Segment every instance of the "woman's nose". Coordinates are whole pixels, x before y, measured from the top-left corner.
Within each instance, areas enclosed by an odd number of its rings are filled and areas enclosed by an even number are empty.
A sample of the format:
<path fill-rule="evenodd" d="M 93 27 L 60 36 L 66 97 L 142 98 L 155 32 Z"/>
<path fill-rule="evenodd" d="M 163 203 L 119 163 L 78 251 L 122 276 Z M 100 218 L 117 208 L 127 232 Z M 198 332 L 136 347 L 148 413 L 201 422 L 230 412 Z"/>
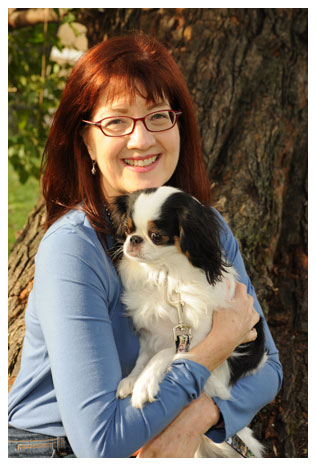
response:
<path fill-rule="evenodd" d="M 128 138 L 127 147 L 130 149 L 135 149 L 135 148 L 144 150 L 151 146 L 155 144 L 155 138 L 154 133 L 147 130 L 142 121 L 137 121 L 135 125 L 133 133 L 130 134 Z"/>

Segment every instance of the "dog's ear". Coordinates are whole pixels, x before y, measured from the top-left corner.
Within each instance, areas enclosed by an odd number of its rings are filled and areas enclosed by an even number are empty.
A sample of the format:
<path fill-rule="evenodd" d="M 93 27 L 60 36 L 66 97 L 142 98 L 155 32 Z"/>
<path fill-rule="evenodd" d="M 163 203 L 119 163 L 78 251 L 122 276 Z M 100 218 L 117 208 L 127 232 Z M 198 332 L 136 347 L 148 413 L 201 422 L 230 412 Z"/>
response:
<path fill-rule="evenodd" d="M 116 235 L 120 237 L 124 237 L 124 235 L 126 224 L 127 214 L 129 206 L 129 195 L 122 195 L 115 198 L 111 203 L 111 215 L 116 231 Z"/>
<path fill-rule="evenodd" d="M 180 246 L 182 251 L 186 255 L 193 266 L 200 268 L 205 272 L 208 282 L 213 285 L 222 278 L 222 273 L 227 265 L 223 259 L 220 242 L 220 234 L 221 226 L 215 212 L 210 208 L 203 205 L 193 198 L 191 198 L 188 204 L 179 213 Z"/>

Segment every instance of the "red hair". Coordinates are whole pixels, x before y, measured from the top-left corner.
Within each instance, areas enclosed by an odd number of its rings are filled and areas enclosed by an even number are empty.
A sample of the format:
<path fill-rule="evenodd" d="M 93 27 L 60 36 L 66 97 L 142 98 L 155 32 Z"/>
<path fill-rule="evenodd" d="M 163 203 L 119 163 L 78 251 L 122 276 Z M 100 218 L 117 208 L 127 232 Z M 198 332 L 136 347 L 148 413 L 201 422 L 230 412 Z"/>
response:
<path fill-rule="evenodd" d="M 99 170 L 94 177 L 91 173 L 91 159 L 81 136 L 82 119 L 89 120 L 101 90 L 106 89 L 109 102 L 120 93 L 126 93 L 131 99 L 142 90 L 146 91 L 145 100 L 156 102 L 160 98 L 166 97 L 172 109 L 183 111 L 179 121 L 180 139 L 180 158 L 175 171 L 168 184 L 188 192 L 207 205 L 210 201 L 210 186 L 202 154 L 200 136 L 192 101 L 183 76 L 174 60 L 165 48 L 154 39 L 144 34 L 136 34 L 131 36 L 115 37 L 100 43 L 89 50 L 75 65 L 65 87 L 59 107 L 55 115 L 44 152 L 42 167 L 42 186 L 47 209 L 46 228 L 68 211 L 80 205 L 87 215 L 90 222 L 97 231 L 107 233 L 109 229 L 104 221 L 104 206 L 106 202 L 102 193 Z"/>

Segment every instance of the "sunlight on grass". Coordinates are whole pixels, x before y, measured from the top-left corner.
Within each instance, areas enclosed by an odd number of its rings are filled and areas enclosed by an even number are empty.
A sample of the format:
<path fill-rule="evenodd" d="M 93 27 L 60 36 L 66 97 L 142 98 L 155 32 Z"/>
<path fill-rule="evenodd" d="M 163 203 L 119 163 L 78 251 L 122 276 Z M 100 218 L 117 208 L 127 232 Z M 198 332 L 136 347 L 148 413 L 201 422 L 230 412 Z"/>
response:
<path fill-rule="evenodd" d="M 39 196 L 39 182 L 33 178 L 30 178 L 23 186 L 19 181 L 18 176 L 12 167 L 10 163 L 8 165 L 8 251 L 10 252 L 19 233 L 25 224 L 27 219 L 28 215 L 35 205 Z"/>

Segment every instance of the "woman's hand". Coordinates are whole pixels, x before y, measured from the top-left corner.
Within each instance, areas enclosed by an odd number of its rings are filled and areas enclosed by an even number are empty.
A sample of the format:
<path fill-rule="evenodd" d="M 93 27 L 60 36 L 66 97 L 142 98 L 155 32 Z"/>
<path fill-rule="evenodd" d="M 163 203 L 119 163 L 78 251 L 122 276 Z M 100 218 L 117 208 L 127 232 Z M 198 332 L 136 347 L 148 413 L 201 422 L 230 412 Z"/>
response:
<path fill-rule="evenodd" d="M 254 308 L 254 298 L 247 293 L 247 289 L 245 285 L 237 282 L 234 296 L 229 307 L 214 313 L 213 320 L 212 332 L 223 332 L 224 337 L 231 341 L 234 349 L 238 346 L 243 343 L 254 341 L 257 337 L 257 333 L 254 327 L 259 321 L 260 317 L 256 310 Z"/>
<path fill-rule="evenodd" d="M 140 451 L 136 458 L 192 458 L 199 444 L 201 435 L 207 431 L 211 427 L 217 423 L 220 415 L 219 409 L 215 403 L 203 393 L 198 399 L 193 401 L 157 436 L 145 445 Z"/>
<path fill-rule="evenodd" d="M 211 331 L 205 339 L 193 348 L 184 356 L 204 365 L 211 371 L 224 362 L 232 353 L 236 347 L 243 343 L 254 341 L 257 337 L 257 333 L 254 327 L 260 319 L 259 315 L 255 310 L 253 306 L 254 300 L 247 292 L 246 285 L 237 282 L 234 297 L 227 308 L 221 309 L 213 313 L 213 322 Z"/>

